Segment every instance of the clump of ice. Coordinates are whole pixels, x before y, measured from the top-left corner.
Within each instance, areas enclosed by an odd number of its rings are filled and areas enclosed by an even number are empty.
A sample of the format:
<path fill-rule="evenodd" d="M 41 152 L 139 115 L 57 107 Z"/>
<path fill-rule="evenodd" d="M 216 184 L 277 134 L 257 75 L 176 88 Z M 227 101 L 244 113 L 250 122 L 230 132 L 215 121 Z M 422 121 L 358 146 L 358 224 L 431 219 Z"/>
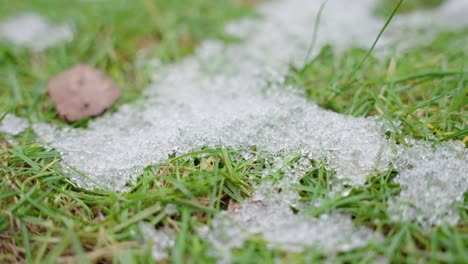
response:
<path fill-rule="evenodd" d="M 451 31 L 460 30 L 466 28 L 468 24 L 468 16 L 465 15 L 468 8 L 468 1 L 460 0 L 446 0 L 440 7 L 433 9 L 425 9 L 413 11 L 412 13 L 399 15 L 392 21 L 387 33 L 392 36 L 393 40 L 398 42 L 397 50 L 404 50 L 420 43 L 428 43 L 435 38 L 438 32 L 445 31 Z M 382 50 L 384 54 L 389 52 L 388 51 Z M 389 41 L 385 41 L 381 44 L 389 43 Z"/>
<path fill-rule="evenodd" d="M 243 204 L 233 212 L 229 214 L 222 213 L 214 218 L 211 228 L 200 229 L 201 234 L 212 246 L 210 253 L 225 263 L 230 261 L 232 249 L 241 247 L 247 239 L 251 239 L 257 235 L 266 242 L 268 247 L 294 252 L 300 252 L 313 247 L 327 253 L 335 253 L 349 250 L 366 245 L 373 240 L 378 241 L 381 237 L 368 228 L 353 225 L 352 221 L 350 216 L 337 214 L 323 214 L 317 218 L 294 212 L 288 205 L 274 202 L 264 201 L 260 202 L 248 202 Z"/>
<path fill-rule="evenodd" d="M 457 209 L 453 207 L 455 202 L 462 202 L 464 194 L 468 189 L 468 151 L 463 145 L 455 142 L 434 146 L 427 142 L 415 141 L 410 141 L 411 147 L 402 149 L 395 164 L 396 170 L 400 172 L 395 181 L 403 186 L 400 194 L 390 202 L 389 210 L 392 214 L 394 219 L 400 221 L 411 221 L 415 220 L 424 226 L 428 227 L 445 223 L 456 224 L 460 218 Z"/>
<path fill-rule="evenodd" d="M 174 246 L 175 242 L 175 234 L 173 230 L 167 229 L 156 229 L 152 226 L 142 222 L 138 225 L 143 236 L 144 240 L 152 246 L 152 255 L 155 261 L 160 261 L 168 258 L 169 256 L 168 251 Z"/>
<path fill-rule="evenodd" d="M 65 24 L 55 25 L 52 24 L 43 17 L 34 13 L 25 13 L 10 17 L 1 22 L 0 23 L 0 40 L 4 39 L 18 45 L 24 46 L 35 51 L 41 51 L 60 42 L 67 42 L 73 40 L 73 31 L 70 25 Z"/>
<path fill-rule="evenodd" d="M 231 211 L 225 212 L 215 216 L 210 227 L 206 226 L 199 229 L 199 234 L 213 246 L 209 253 L 218 259 L 220 263 L 231 263 L 232 250 L 241 247 L 249 239 L 259 238 L 271 248 L 295 252 L 300 252 L 308 248 L 315 248 L 332 255 L 338 252 L 347 251 L 359 247 L 365 246 L 373 240 L 380 241 L 381 235 L 365 227 L 353 225 L 351 217 L 347 215 L 335 213 L 323 214 L 318 217 L 312 217 L 304 211 L 310 205 L 300 202 L 300 197 L 291 184 L 298 184 L 303 177 L 314 168 L 310 160 L 305 156 L 301 155 L 298 159 L 292 162 L 278 162 L 271 172 L 281 170 L 284 179 L 271 179 L 264 181 L 258 186 L 252 199 L 240 205 Z"/>
<path fill-rule="evenodd" d="M 29 123 L 27 119 L 15 116 L 16 115 L 10 114 L 6 114 L 4 118 L 0 122 L 0 132 L 10 136 L 15 136 L 21 133 L 29 127 Z M 0 116 L 2 116 L 2 113 L 0 113 Z"/>

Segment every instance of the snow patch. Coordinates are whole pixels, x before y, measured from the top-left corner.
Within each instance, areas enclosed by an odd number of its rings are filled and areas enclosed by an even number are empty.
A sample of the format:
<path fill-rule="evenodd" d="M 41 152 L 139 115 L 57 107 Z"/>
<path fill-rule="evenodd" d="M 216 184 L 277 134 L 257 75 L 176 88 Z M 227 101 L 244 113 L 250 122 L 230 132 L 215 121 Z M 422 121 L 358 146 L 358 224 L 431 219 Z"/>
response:
<path fill-rule="evenodd" d="M 18 45 L 24 46 L 35 51 L 42 51 L 61 42 L 70 42 L 73 38 L 73 31 L 70 25 L 65 24 L 55 25 L 52 24 L 43 17 L 34 13 L 25 13 L 10 17 L 0 23 L 0 40 L 4 39 Z"/>
<path fill-rule="evenodd" d="M 232 263 L 232 250 L 243 246 L 248 239 L 260 237 L 271 248 L 284 250 L 292 252 L 301 252 L 309 248 L 314 248 L 331 255 L 341 252 L 365 246 L 373 241 L 381 241 L 381 235 L 365 227 L 353 225 L 351 216 L 337 213 L 323 214 L 318 217 L 307 215 L 307 210 L 312 205 L 300 201 L 300 197 L 292 184 L 299 184 L 301 179 L 314 168 L 309 158 L 302 155 L 292 162 L 277 162 L 273 162 L 273 168 L 268 170 L 266 174 L 284 175 L 282 179 L 273 179 L 265 180 L 257 186 L 254 196 L 248 201 L 241 204 L 230 211 L 219 214 L 215 216 L 210 226 L 200 227 L 199 234 L 213 246 L 208 253 L 217 258 L 219 263 Z M 329 193 L 335 195 L 341 195 L 336 193 Z"/>
<path fill-rule="evenodd" d="M 407 141 L 412 147 L 400 149 L 395 166 L 399 174 L 394 180 L 402 186 L 402 192 L 390 202 L 389 209 L 395 221 L 416 221 L 426 227 L 431 227 L 432 225 L 451 224 L 456 224 L 459 219 L 459 214 L 457 208 L 453 207 L 455 202 L 463 202 L 464 193 L 468 190 L 468 150 L 460 143 L 454 142 L 433 146 L 428 142 L 409 140 Z"/>
<path fill-rule="evenodd" d="M 12 114 L 6 114 L 4 118 L 0 122 L 0 132 L 10 136 L 15 136 L 21 133 L 29 127 L 29 123 L 27 119 L 18 117 Z M 2 116 L 1 112 L 0 116 Z"/>

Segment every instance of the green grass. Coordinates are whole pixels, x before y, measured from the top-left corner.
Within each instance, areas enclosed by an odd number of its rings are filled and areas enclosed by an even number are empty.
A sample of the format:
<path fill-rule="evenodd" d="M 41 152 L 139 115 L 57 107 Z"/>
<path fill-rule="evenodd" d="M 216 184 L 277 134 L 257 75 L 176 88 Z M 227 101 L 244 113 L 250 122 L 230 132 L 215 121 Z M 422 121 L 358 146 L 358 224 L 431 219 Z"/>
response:
<path fill-rule="evenodd" d="M 428 140 L 440 140 L 455 139 L 467 142 L 468 131 L 466 126 L 468 122 L 468 116 L 466 109 L 468 102 L 468 60 L 466 56 L 468 40 L 467 36 L 468 30 L 455 33 L 442 33 L 433 42 L 406 50 L 402 54 L 391 56 L 383 60 L 370 56 L 359 69 L 355 71 L 367 51 L 360 49 L 351 49 L 342 54 L 336 54 L 331 47 L 324 47 L 318 56 L 306 66 L 300 69 L 293 69 L 289 79 L 289 82 L 305 89 L 307 97 L 316 102 L 323 107 L 338 112 L 358 116 L 381 115 L 390 120 L 396 120 L 401 122 L 403 135 L 409 135 L 413 137 Z"/>
<path fill-rule="evenodd" d="M 398 11 L 399 13 L 403 14 L 422 9 L 429 9 L 437 7 L 444 3 L 447 0 L 405 0 L 402 4 Z M 392 11 L 394 7 L 400 0 L 381 0 L 375 8 L 375 14 L 386 19 Z"/>
<path fill-rule="evenodd" d="M 41 262 L 49 262 L 63 255 L 73 255 L 77 261 L 84 252 L 112 245 L 116 247 L 123 245 L 136 247 L 120 253 L 112 257 L 122 260 L 125 254 L 135 260 L 139 258 L 150 260 L 150 251 L 146 248 L 138 248 L 138 243 L 128 243 L 142 238 L 136 224 L 140 221 L 146 220 L 152 226 L 167 226 L 179 230 L 186 220 L 193 224 L 205 222 L 211 217 L 212 213 L 226 208 L 229 200 L 241 202 L 250 189 L 246 182 L 252 164 L 247 161 L 233 160 L 234 153 L 223 149 L 205 150 L 187 155 L 188 158 L 177 157 L 164 164 L 158 164 L 147 168 L 137 183 L 129 193 L 117 193 L 100 191 L 84 191 L 76 188 L 72 182 L 58 172 L 58 154 L 52 151 L 45 151 L 34 144 L 26 144 L 13 148 L 2 148 L 1 160 L 8 164 L 2 171 L 0 204 L 2 209 L 0 216 L 0 232 L 3 236 L 0 245 L 0 263 L 13 259 Z M 169 203 L 176 205 L 181 212 L 181 216 L 168 216 L 163 209 Z M 17 248 L 23 249 L 16 253 Z"/>
<path fill-rule="evenodd" d="M 215 213 L 226 209 L 232 202 L 240 202 L 250 195 L 249 179 L 260 180 L 262 170 L 268 165 L 264 160 L 252 161 L 239 158 L 237 151 L 228 149 L 204 149 L 148 167 L 128 193 L 81 190 L 60 172 L 58 152 L 43 149 L 35 143 L 33 132 L 28 131 L 15 138 L 20 143 L 13 147 L 0 138 L 0 263 L 53 263 L 57 261 L 115 263 L 152 263 L 151 249 L 141 246 L 142 236 L 137 225 L 141 220 L 156 227 L 166 227 L 177 231 L 177 241 L 167 261 L 178 263 L 212 263 L 216 261 L 205 253 L 211 247 L 196 234 L 196 227 L 210 222 Z M 106 1 L 96 1 L 89 5 L 86 1 L 0 1 L 0 18 L 18 11 L 37 10 L 57 21 L 76 20 L 78 32 L 75 42 L 58 46 L 36 55 L 24 49 L 3 44 L 0 48 L 0 106 L 33 121 L 45 121 L 63 124 L 57 119 L 50 101 L 44 94 L 44 85 L 49 77 L 81 60 L 105 71 L 123 88 L 123 96 L 117 105 L 135 100 L 148 80 L 144 69 L 135 68 L 136 50 L 144 47 L 149 57 L 155 56 L 168 63 L 190 53 L 200 40 L 213 37 L 229 40 L 221 32 L 222 24 L 239 16 L 253 14 L 248 8 L 233 1 L 149 1 L 114 1 L 110 8 Z M 288 82 L 304 88 L 309 99 L 332 111 L 358 116 L 379 115 L 402 123 L 401 135 L 437 141 L 448 139 L 467 140 L 467 65 L 466 48 L 468 31 L 443 33 L 435 40 L 410 49 L 400 56 L 391 56 L 382 60 L 371 56 L 358 68 L 367 51 L 352 48 L 342 54 L 335 53 L 331 47 L 326 47 L 311 63 L 300 69 L 291 69 Z M 321 206 L 306 208 L 305 212 L 313 216 L 331 212 L 347 213 L 353 216 L 355 223 L 375 230 L 384 235 L 385 240 L 332 257 L 333 263 L 374 263 L 383 257 L 393 263 L 464 263 L 468 258 L 468 195 L 458 204 L 461 220 L 457 226 L 443 226 L 426 231 L 415 223 L 393 223 L 387 212 L 387 200 L 400 191 L 400 186 L 391 181 L 396 176 L 392 171 L 370 176 L 365 186 L 356 188 L 346 197 L 329 193 L 335 175 L 322 165 L 302 177 L 296 188 L 303 201 L 321 201 Z M 253 238 L 233 254 L 234 263 L 311 263 L 324 261 L 329 256 L 312 248 L 301 254 L 269 249 L 261 239 Z M 175 204 L 180 214 L 168 216 L 164 210 L 166 204 Z M 59 8 L 60 16 L 53 16 Z"/>

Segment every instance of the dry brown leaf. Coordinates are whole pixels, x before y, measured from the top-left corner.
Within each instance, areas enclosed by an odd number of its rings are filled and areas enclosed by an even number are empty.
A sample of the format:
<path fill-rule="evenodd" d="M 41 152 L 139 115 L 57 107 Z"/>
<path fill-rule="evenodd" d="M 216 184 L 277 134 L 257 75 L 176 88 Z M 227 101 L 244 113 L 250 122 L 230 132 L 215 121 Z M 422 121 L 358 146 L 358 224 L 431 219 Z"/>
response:
<path fill-rule="evenodd" d="M 113 81 L 100 71 L 84 64 L 79 64 L 65 71 L 56 76 L 49 81 L 47 90 L 50 97 L 55 103 L 57 112 L 62 119 L 72 122 L 88 117 L 96 116 L 101 114 L 109 108 L 120 96 L 120 91 Z"/>

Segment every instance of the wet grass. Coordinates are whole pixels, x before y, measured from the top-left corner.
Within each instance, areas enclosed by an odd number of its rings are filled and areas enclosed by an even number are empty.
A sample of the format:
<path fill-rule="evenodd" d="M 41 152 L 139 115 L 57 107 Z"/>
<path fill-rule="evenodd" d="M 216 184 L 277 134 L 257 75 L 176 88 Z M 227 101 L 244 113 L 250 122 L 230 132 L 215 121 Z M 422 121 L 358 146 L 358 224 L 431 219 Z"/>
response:
<path fill-rule="evenodd" d="M 71 260 L 78 263 L 87 258 L 108 262 L 112 260 L 122 262 L 129 257 L 137 263 L 151 262 L 151 249 L 140 245 L 142 235 L 137 225 L 142 220 L 153 226 L 181 230 L 185 220 L 196 226 L 207 222 L 213 213 L 227 208 L 230 202 L 241 202 L 249 193 L 249 186 L 246 182 L 251 164 L 247 161 L 234 159 L 235 153 L 225 149 L 205 150 L 174 158 L 163 164 L 158 164 L 147 168 L 135 186 L 128 193 L 120 193 L 101 191 L 85 191 L 78 188 L 59 172 L 59 155 L 53 151 L 46 151 L 34 144 L 24 144 L 14 147 L 2 146 L 0 154 L 2 165 L 2 177 L 0 181 L 0 206 L 2 210 L 0 214 L 0 233 L 2 237 L 0 244 L 0 263 L 20 261 L 18 262 L 38 263 Z M 175 205 L 179 213 L 173 215 L 164 210 L 167 204 Z"/>
<path fill-rule="evenodd" d="M 249 194 L 249 187 L 246 183 L 249 178 L 257 178 L 265 165 L 261 160 L 254 162 L 239 158 L 236 151 L 221 149 L 208 149 L 173 158 L 166 163 L 148 167 L 135 186 L 127 193 L 81 190 L 59 172 L 59 155 L 52 151 L 46 151 L 34 144 L 25 144 L 15 147 L 2 146 L 0 155 L 3 168 L 0 184 L 0 205 L 2 209 L 0 216 L 0 254 L 2 263 L 26 262 L 37 263 L 68 262 L 79 263 L 86 261 L 104 263 L 114 262 L 152 263 L 151 248 L 143 243 L 143 235 L 138 227 L 138 222 L 144 222 L 156 228 L 169 228 L 177 231 L 177 242 L 171 253 L 169 262 L 182 263 L 211 263 L 215 261 L 205 253 L 211 247 L 197 235 L 197 227 L 210 222 L 215 213 L 228 208 L 230 204 L 242 201 Z M 352 251 L 331 256 L 312 248 L 300 254 L 269 249 L 260 239 L 249 240 L 243 248 L 234 251 L 233 263 L 257 262 L 270 263 L 277 261 L 288 263 L 305 263 L 328 260 L 338 263 L 372 263 L 383 258 L 394 263 L 423 261 L 461 263 L 466 257 L 468 214 L 466 203 L 460 204 L 461 222 L 456 226 L 443 226 L 427 231 L 415 223 L 394 223 L 388 215 L 386 201 L 401 190 L 399 186 L 391 182 L 395 174 L 388 172 L 370 177 L 365 186 L 354 189 L 347 195 L 331 192 L 331 182 L 335 174 L 322 166 L 304 175 L 299 185 L 294 185 L 304 201 L 312 205 L 302 210 L 313 217 L 332 212 L 351 214 L 356 225 L 364 225 L 383 234 L 383 240 Z M 175 205 L 178 213 L 172 214 L 164 210 L 168 204 Z"/>
<path fill-rule="evenodd" d="M 423 9 L 429 9 L 437 7 L 444 3 L 447 0 L 407 0 L 409 1 L 404 1 L 398 11 L 398 13 L 403 14 Z M 399 0 L 381 0 L 377 5 L 374 10 L 377 15 L 383 18 L 387 18 L 391 13 L 395 5 L 398 4 Z"/>
<path fill-rule="evenodd" d="M 0 134 L 0 263 L 53 263 L 57 262 L 80 263 L 152 263 L 151 248 L 145 245 L 138 223 L 143 222 L 158 228 L 164 227 L 177 231 L 176 243 L 167 262 L 182 263 L 212 263 L 216 261 L 206 254 L 210 246 L 197 235 L 196 228 L 210 221 L 214 214 L 248 197 L 251 191 L 249 179 L 258 181 L 266 165 L 262 160 L 252 161 L 240 158 L 233 149 L 204 149 L 148 167 L 128 193 L 81 190 L 61 172 L 59 166 L 60 154 L 38 147 L 30 130 L 15 138 L 20 144 L 12 146 Z M 78 31 L 77 42 L 58 46 L 39 54 L 8 45 L 0 46 L 0 83 L 0 106 L 33 121 L 59 122 L 50 103 L 44 94 L 44 84 L 50 76 L 79 61 L 84 61 L 109 73 L 125 91 L 120 103 L 133 101 L 148 81 L 144 71 L 135 67 L 136 51 L 141 48 L 165 62 L 176 60 L 190 53 L 200 40 L 212 37 L 224 38 L 220 31 L 225 21 L 253 13 L 247 8 L 232 1 L 190 0 L 190 8 L 186 8 L 188 1 L 114 1 L 111 7 L 104 1 L 93 1 L 92 5 L 84 1 L 67 2 L 47 0 L 8 2 L 1 0 L 1 18 L 19 10 L 38 10 L 58 21 L 76 18 Z M 371 55 L 355 73 L 354 71 L 366 54 L 365 50 L 351 49 L 340 55 L 328 46 L 304 68 L 292 69 L 288 82 L 304 88 L 308 97 L 323 107 L 338 112 L 358 116 L 379 115 L 402 123 L 402 135 L 436 141 L 450 139 L 467 140 L 467 71 L 466 44 L 468 31 L 443 33 L 434 41 L 413 48 L 398 56 L 393 54 L 381 60 Z M 462 221 L 456 226 L 446 226 L 425 230 L 415 223 L 394 223 L 387 212 L 387 200 L 400 191 L 400 186 L 392 182 L 394 175 L 391 171 L 371 176 L 365 186 L 353 189 L 348 195 L 331 194 L 330 188 L 334 173 L 322 166 L 305 175 L 295 187 L 303 200 L 312 205 L 304 211 L 312 216 L 333 212 L 349 213 L 357 225 L 364 225 L 381 233 L 385 239 L 362 248 L 330 256 L 312 248 L 300 254 L 269 249 L 262 240 L 252 239 L 233 253 L 233 263 L 311 263 L 329 260 L 335 263 L 374 263 L 380 259 L 395 263 L 464 263 L 468 257 L 468 195 L 458 205 Z M 172 215 L 163 209 L 169 204 L 175 205 L 177 213 Z M 60 16 L 54 16 L 60 7 Z"/>

